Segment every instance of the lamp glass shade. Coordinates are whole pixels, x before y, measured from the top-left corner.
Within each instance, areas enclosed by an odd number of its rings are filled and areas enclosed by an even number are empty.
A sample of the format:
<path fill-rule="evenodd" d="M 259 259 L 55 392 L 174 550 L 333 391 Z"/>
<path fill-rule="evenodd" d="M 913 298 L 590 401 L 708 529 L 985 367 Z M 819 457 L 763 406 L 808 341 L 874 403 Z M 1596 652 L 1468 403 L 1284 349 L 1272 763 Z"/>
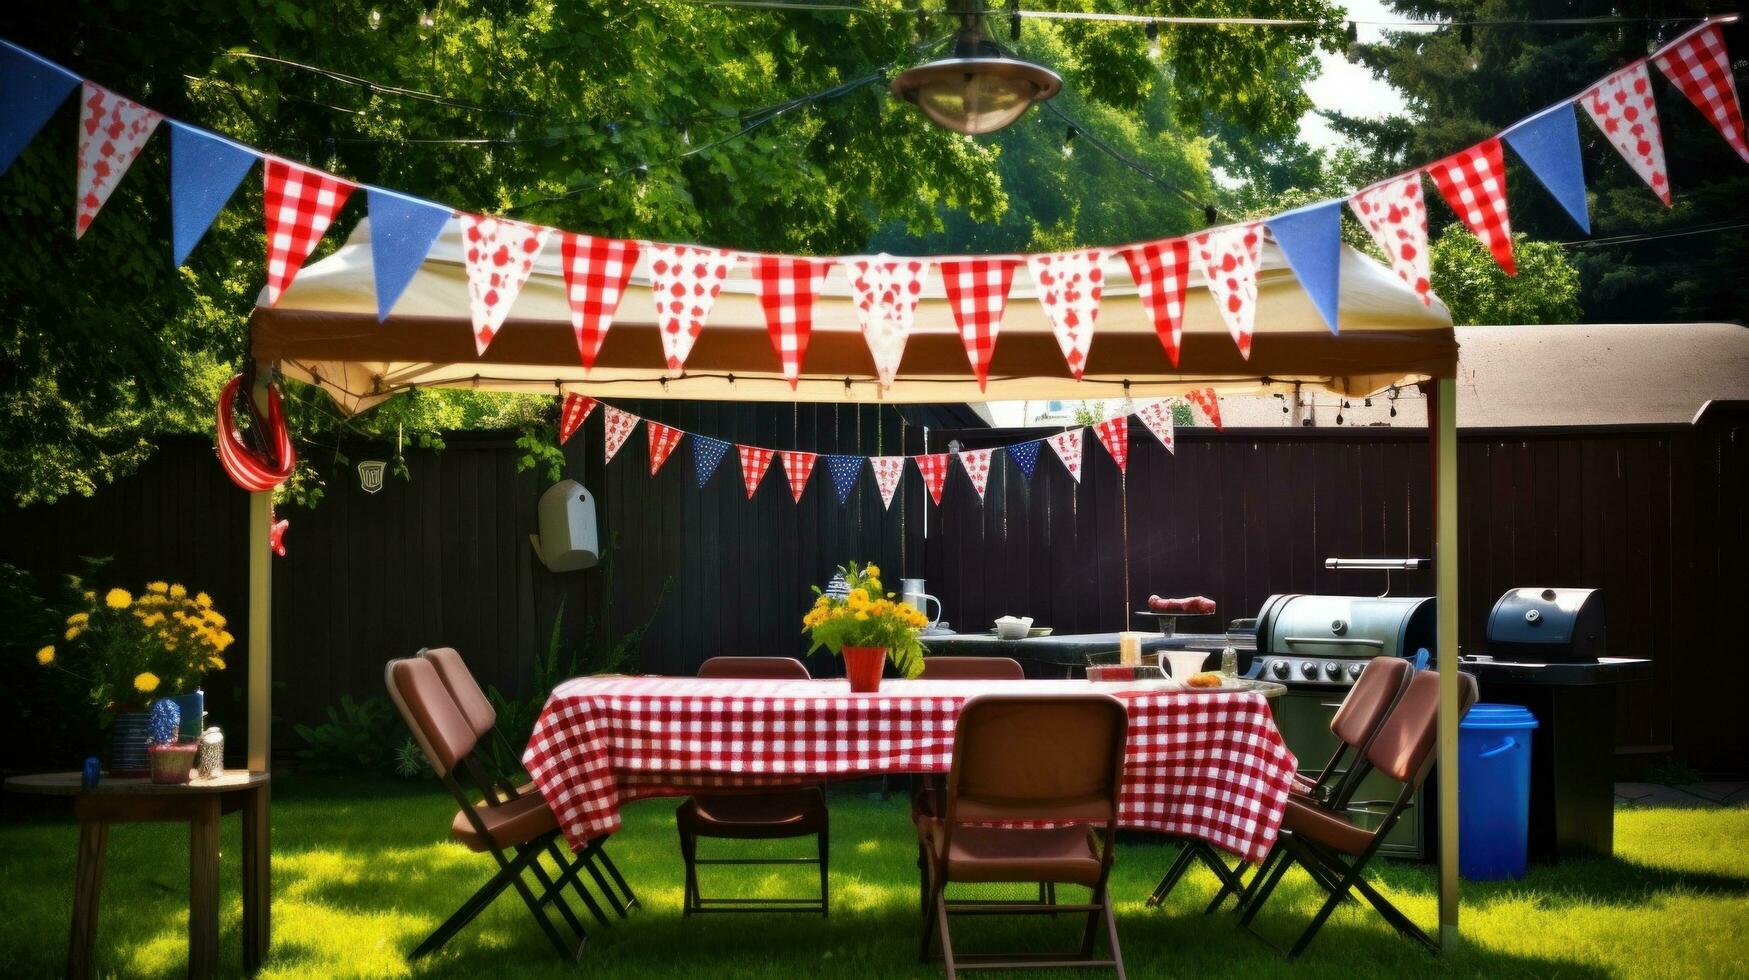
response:
<path fill-rule="evenodd" d="M 1033 103 L 1052 98 L 1061 88 L 1061 78 L 1045 68 L 1027 62 L 997 57 L 943 59 L 913 68 L 894 78 L 890 91 L 916 104 L 935 123 L 960 134 L 977 135 L 999 131 L 1019 119 Z"/>

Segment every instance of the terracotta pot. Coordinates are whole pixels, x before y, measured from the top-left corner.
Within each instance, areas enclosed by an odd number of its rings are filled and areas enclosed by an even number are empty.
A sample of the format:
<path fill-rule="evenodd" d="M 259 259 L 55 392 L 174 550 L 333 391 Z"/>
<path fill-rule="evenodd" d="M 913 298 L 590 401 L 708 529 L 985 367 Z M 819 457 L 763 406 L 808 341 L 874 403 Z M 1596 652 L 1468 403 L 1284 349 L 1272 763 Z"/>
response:
<path fill-rule="evenodd" d="M 147 750 L 150 766 L 151 779 L 154 783 L 179 784 L 188 782 L 196 758 L 197 746 L 191 743 L 176 743 L 164 745 L 151 745 Z"/>
<path fill-rule="evenodd" d="M 873 693 L 879 690 L 882 672 L 887 656 L 886 648 L 876 647 L 860 647 L 844 646 L 842 652 L 851 691 L 855 693 Z"/>

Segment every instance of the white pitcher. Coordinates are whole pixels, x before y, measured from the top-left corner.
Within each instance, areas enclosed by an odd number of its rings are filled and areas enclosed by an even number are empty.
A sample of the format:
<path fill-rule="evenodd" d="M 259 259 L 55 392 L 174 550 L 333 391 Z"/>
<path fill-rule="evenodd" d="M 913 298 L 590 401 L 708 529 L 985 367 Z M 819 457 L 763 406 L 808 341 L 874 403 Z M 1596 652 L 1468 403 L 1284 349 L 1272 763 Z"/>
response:
<path fill-rule="evenodd" d="M 928 626 L 933 627 L 939 622 L 942 609 L 940 599 L 925 592 L 925 580 L 921 578 L 906 578 L 901 580 L 901 601 L 911 606 L 928 617 Z M 932 617 L 929 612 L 928 605 L 932 601 L 936 606 Z"/>

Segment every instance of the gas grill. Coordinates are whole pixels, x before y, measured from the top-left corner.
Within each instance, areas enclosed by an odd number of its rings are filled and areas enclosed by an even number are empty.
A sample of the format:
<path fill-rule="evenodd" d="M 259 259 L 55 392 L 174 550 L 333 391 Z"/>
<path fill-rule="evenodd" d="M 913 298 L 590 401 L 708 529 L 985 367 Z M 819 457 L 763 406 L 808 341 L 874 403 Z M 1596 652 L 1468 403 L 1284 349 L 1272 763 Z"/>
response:
<path fill-rule="evenodd" d="M 1361 673 L 1367 661 L 1377 656 L 1405 657 L 1427 667 L 1435 647 L 1436 628 L 1435 599 L 1422 597 L 1370 597 L 1281 594 L 1267 598 L 1258 616 L 1255 660 L 1259 665 L 1257 676 L 1296 688 L 1325 689 L 1350 687 Z"/>

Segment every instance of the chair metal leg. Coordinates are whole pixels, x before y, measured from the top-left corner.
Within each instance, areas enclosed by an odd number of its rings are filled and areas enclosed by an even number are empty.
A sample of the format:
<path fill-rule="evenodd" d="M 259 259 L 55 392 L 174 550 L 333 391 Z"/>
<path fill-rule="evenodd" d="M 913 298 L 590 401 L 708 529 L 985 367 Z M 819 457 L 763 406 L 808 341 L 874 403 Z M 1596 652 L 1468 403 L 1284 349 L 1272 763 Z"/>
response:
<path fill-rule="evenodd" d="M 594 867 L 590 860 L 590 850 L 586 848 L 585 851 L 575 854 L 570 862 L 565 862 L 556 840 L 547 842 L 547 852 L 562 870 L 557 886 L 562 888 L 568 883 L 573 891 L 600 925 L 611 926 L 612 922 L 605 915 L 601 907 L 582 882 L 580 872 L 586 868 L 594 873 Z"/>
<path fill-rule="evenodd" d="M 1266 855 L 1265 859 L 1258 866 L 1250 883 L 1240 895 L 1235 910 L 1242 914 L 1254 904 L 1261 889 L 1278 862 L 1284 858 L 1284 850 L 1278 842 Z"/>
<path fill-rule="evenodd" d="M 584 927 L 563 897 L 564 880 L 567 865 L 561 861 L 558 865 L 559 879 L 557 883 L 550 879 L 540 862 L 540 857 L 543 849 L 531 848 L 532 856 L 528 863 L 528 867 L 542 887 L 542 893 L 538 900 L 543 904 L 549 903 L 557 906 L 562 917 L 575 935 L 580 944 L 587 942 L 588 936 Z"/>
<path fill-rule="evenodd" d="M 680 834 L 680 845 L 684 866 L 683 905 L 683 917 L 692 915 L 695 910 L 698 897 L 698 888 L 695 863 L 696 859 L 696 838 L 683 830 Z"/>
<path fill-rule="evenodd" d="M 828 874 L 829 834 L 823 829 L 817 836 L 819 868 L 819 878 L 821 901 L 821 918 L 826 918 L 829 913 L 829 889 Z"/>
<path fill-rule="evenodd" d="M 1126 980 L 1126 974 L 1119 942 L 1115 918 L 1115 912 L 1108 891 L 1104 903 L 1104 916 L 1106 924 L 1110 955 L 1113 962 L 1117 980 Z"/>
<path fill-rule="evenodd" d="M 586 941 L 573 948 L 567 945 L 560 935 L 542 906 L 523 878 L 520 868 L 513 871 L 511 883 L 518 893 L 557 952 L 564 958 L 575 961 L 581 958 Z"/>
<path fill-rule="evenodd" d="M 1399 909 L 1381 895 L 1363 878 L 1357 877 L 1353 887 L 1389 922 L 1402 934 L 1418 942 L 1435 954 L 1439 951 L 1437 943 Z"/>
<path fill-rule="evenodd" d="M 409 956 L 410 960 L 417 959 L 441 947 L 470 922 L 500 894 L 510 885 L 510 872 L 501 869 L 496 875 L 473 894 L 443 923 L 415 948 Z"/>
<path fill-rule="evenodd" d="M 1194 856 L 1192 843 L 1186 840 L 1175 860 L 1145 903 L 1146 907 L 1158 907 L 1188 869 Z"/>
<path fill-rule="evenodd" d="M 1267 877 L 1267 881 L 1261 871 L 1253 883 L 1254 889 L 1260 882 L 1262 886 L 1253 897 L 1248 897 L 1239 921 L 1240 926 L 1248 926 L 1293 863 L 1291 857 L 1285 853 Z"/>
<path fill-rule="evenodd" d="M 613 880 L 623 895 L 623 907 L 617 899 L 612 902 L 623 919 L 628 910 L 638 908 L 641 903 L 615 864 L 605 850 L 605 846 L 597 846 L 595 853 L 595 857 Z"/>
<path fill-rule="evenodd" d="M 943 888 L 937 889 L 935 902 L 936 926 L 939 932 L 939 940 L 946 973 L 948 980 L 957 980 L 957 971 L 951 943 L 949 921 Z"/>
<path fill-rule="evenodd" d="M 1348 888 L 1351 876 L 1344 878 L 1337 889 L 1332 891 L 1306 928 L 1286 955 L 1289 960 L 1294 959 L 1306 949 L 1332 913 L 1341 905 Z"/>

